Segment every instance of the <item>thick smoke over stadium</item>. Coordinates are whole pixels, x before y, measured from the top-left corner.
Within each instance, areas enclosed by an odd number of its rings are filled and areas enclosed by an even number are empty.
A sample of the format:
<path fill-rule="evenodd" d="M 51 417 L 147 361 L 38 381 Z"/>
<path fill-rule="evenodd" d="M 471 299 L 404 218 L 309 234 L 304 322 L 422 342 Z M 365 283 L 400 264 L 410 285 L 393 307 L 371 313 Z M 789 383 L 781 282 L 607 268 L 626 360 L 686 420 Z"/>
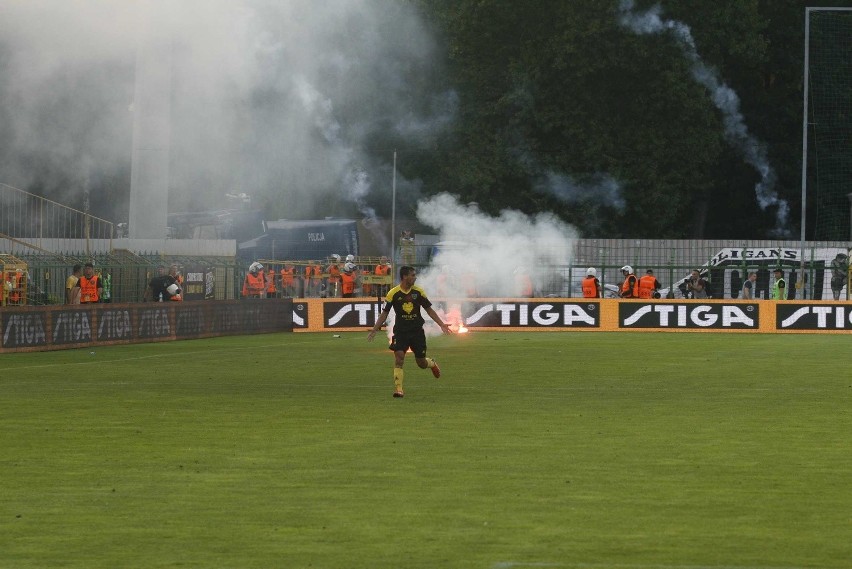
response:
<path fill-rule="evenodd" d="M 575 229 L 551 214 L 545 213 L 529 216 L 517 211 L 505 210 L 497 217 L 491 217 L 482 212 L 476 204 L 461 204 L 453 195 L 441 194 L 420 203 L 417 210 L 418 220 L 436 228 L 442 241 L 429 269 L 418 276 L 418 280 L 432 296 L 467 297 L 466 277 L 473 276 L 479 297 L 518 297 L 520 293 L 518 277 L 524 272 L 532 278 L 535 290 L 558 288 L 561 276 L 553 272 L 555 267 L 572 265 L 573 241 L 578 237 Z M 444 284 L 439 284 L 439 274 L 445 274 Z"/>
<path fill-rule="evenodd" d="M 169 189 L 170 211 L 224 208 L 226 194 L 247 194 L 271 216 L 294 218 L 329 215 L 374 217 L 375 213 L 368 204 L 372 192 L 388 193 L 393 147 L 380 148 L 385 139 L 419 142 L 432 136 L 454 116 L 456 99 L 451 92 L 430 91 L 424 84 L 434 71 L 434 42 L 412 8 L 406 3 L 367 0 L 291 1 L 246 0 L 118 1 L 13 0 L 0 7 L 0 122 L 5 137 L 0 152 L 3 181 L 82 209 L 84 191 L 92 191 L 92 212 L 115 221 L 126 219 L 134 117 L 135 67 L 141 24 L 150 21 L 154 41 L 170 46 L 171 74 Z M 397 178 L 401 190 L 410 182 Z"/>
<path fill-rule="evenodd" d="M 776 181 L 776 173 L 769 163 L 765 145 L 756 139 L 749 133 L 740 110 L 739 97 L 731 88 L 720 80 L 718 73 L 705 64 L 698 53 L 690 28 L 682 22 L 661 18 L 661 6 L 656 5 L 644 12 L 636 12 L 633 0 L 620 0 L 620 23 L 637 34 L 656 34 L 671 32 L 686 57 L 691 62 L 693 79 L 708 90 L 714 105 L 722 113 L 726 137 L 730 144 L 740 152 L 746 162 L 756 169 L 762 179 L 755 186 L 756 198 L 759 206 L 764 210 L 772 206 L 776 207 L 776 232 L 781 236 L 789 234 L 788 220 L 789 206 L 787 202 L 779 197 L 774 188 Z"/>

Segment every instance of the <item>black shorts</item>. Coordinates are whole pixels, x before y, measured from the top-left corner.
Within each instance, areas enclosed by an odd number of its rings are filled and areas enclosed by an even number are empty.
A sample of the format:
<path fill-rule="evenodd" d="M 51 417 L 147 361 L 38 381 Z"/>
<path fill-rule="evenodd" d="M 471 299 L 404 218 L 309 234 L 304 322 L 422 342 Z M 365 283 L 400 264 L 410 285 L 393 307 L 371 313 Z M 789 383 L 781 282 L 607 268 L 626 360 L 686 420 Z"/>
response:
<path fill-rule="evenodd" d="M 406 351 L 410 348 L 416 358 L 426 358 L 426 339 L 424 330 L 422 329 L 409 332 L 402 332 L 398 334 L 394 334 L 389 348 L 393 351 Z"/>

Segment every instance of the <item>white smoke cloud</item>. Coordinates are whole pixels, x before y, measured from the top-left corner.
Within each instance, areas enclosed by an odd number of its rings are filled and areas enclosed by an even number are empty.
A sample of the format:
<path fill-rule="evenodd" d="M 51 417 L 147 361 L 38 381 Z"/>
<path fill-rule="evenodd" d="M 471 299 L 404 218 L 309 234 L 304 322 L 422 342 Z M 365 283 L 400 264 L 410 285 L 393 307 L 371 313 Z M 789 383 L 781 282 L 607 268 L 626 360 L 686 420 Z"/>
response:
<path fill-rule="evenodd" d="M 332 204 L 351 203 L 366 217 L 375 214 L 369 204 L 379 173 L 387 171 L 393 153 L 377 156 L 366 149 L 376 136 L 404 136 L 412 144 L 428 139 L 454 119 L 456 101 L 452 91 L 429 91 L 427 78 L 435 71 L 436 44 L 412 4 L 377 0 L 180 0 L 78 0 L 7 0 L 0 8 L 0 123 L 5 139 L 0 151 L 3 181 L 23 188 L 37 179 L 49 189 L 67 185 L 68 195 L 56 196 L 75 204 L 87 179 L 116 178 L 116 193 L 128 191 L 134 107 L 134 70 L 139 40 L 171 45 L 172 86 L 170 132 L 171 155 L 170 210 L 224 207 L 226 193 L 252 195 L 254 203 L 284 207 L 286 218 L 318 215 Z"/>
<path fill-rule="evenodd" d="M 461 204 L 455 196 L 440 194 L 419 203 L 416 213 L 419 221 L 436 229 L 440 237 L 440 246 L 429 267 L 418 276 L 418 280 L 432 297 L 468 298 L 468 279 L 472 279 L 479 297 L 515 297 L 520 295 L 519 275 L 525 271 L 532 279 L 535 291 L 558 290 L 562 276 L 556 272 L 561 267 L 572 265 L 575 239 L 579 238 L 575 229 L 551 213 L 541 213 L 531 216 L 512 210 L 504 210 L 496 218 L 483 213 L 476 204 Z"/>
<path fill-rule="evenodd" d="M 756 198 L 759 206 L 765 210 L 770 207 L 776 207 L 776 231 L 780 236 L 791 233 L 788 226 L 789 204 L 779 197 L 775 190 L 776 174 L 769 163 L 765 145 L 750 135 L 741 112 L 739 97 L 731 88 L 720 80 L 717 72 L 705 64 L 698 53 L 690 28 L 682 22 L 663 18 L 660 5 L 656 5 L 643 12 L 636 12 L 633 0 L 621 0 L 619 8 L 621 24 L 637 34 L 658 34 L 669 32 L 675 37 L 685 56 L 691 62 L 693 79 L 710 92 L 714 106 L 722 112 L 726 138 L 741 154 L 746 162 L 754 167 L 762 178 L 755 187 Z"/>

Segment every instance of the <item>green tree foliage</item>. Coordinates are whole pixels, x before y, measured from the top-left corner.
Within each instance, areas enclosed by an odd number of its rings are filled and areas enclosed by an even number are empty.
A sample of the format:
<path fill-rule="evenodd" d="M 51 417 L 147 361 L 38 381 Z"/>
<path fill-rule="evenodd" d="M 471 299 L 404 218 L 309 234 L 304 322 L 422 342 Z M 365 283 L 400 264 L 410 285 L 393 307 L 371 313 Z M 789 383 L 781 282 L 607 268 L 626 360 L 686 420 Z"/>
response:
<path fill-rule="evenodd" d="M 430 154 L 428 171 L 420 170 L 426 192 L 452 191 L 492 212 L 508 207 L 530 212 L 548 208 L 579 227 L 583 235 L 600 237 L 755 238 L 768 236 L 775 227 L 775 209 L 761 210 L 753 192 L 760 175 L 726 139 L 724 118 L 706 88 L 692 78 L 692 63 L 671 31 L 638 36 L 619 24 L 619 0 L 595 2 L 468 0 L 420 0 L 419 5 L 445 42 L 451 84 L 458 90 L 458 118 Z M 778 178 L 775 189 L 794 214 L 787 230 L 797 236 L 801 103 L 802 6 L 794 0 L 727 0 L 709 3 L 701 0 L 660 1 L 661 17 L 688 25 L 700 60 L 740 97 L 740 111 L 752 137 L 763 144 Z M 618 192 L 600 181 L 607 175 L 618 184 Z M 639 1 L 635 10 L 647 10 L 653 4 Z"/>

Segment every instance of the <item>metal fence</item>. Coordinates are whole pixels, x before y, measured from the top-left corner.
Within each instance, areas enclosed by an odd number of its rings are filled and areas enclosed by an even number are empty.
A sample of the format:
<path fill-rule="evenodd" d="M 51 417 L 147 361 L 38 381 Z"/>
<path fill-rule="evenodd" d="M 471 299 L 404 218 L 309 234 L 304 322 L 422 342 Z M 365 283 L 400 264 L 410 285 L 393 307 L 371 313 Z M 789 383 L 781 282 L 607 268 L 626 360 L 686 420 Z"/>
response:
<path fill-rule="evenodd" d="M 596 268 L 598 277 L 613 296 L 623 281 L 621 267 L 629 264 L 640 277 L 650 268 L 662 284 L 664 293 L 676 299 L 683 296 L 682 285 L 693 269 L 698 269 L 709 284 L 709 293 L 716 298 L 738 298 L 743 281 L 751 271 L 757 273 L 759 294 L 767 294 L 772 270 L 780 266 L 788 283 L 789 298 L 833 299 L 832 279 L 838 271 L 832 264 L 838 255 L 850 256 L 850 242 L 807 242 L 803 250 L 799 241 L 741 240 L 637 240 L 615 239 L 577 239 L 559 253 L 565 263 L 537 265 L 535 259 L 514 260 L 515 262 L 532 264 L 537 275 L 536 296 L 581 297 L 581 282 L 588 267 Z M 415 250 L 406 260 L 421 269 L 431 265 L 440 248 L 434 236 L 417 235 Z M 470 260 L 475 261 L 478 254 L 494 255 L 492 251 L 483 249 L 471 252 Z M 844 286 L 840 292 L 841 298 L 848 298 L 848 289 Z M 403 251 L 398 251 L 397 261 L 402 261 Z M 804 280 L 799 270 L 804 265 Z"/>
<path fill-rule="evenodd" d="M 14 187 L 0 182 L 0 237 L 27 244 L 35 249 L 42 249 L 43 240 L 67 240 L 69 244 L 73 240 L 82 240 L 87 244 L 86 251 L 90 251 L 88 243 L 94 240 L 106 240 L 111 242 L 115 235 L 113 223 Z"/>
<path fill-rule="evenodd" d="M 233 258 L 166 257 L 152 253 L 137 254 L 129 251 L 116 250 L 111 253 L 91 256 L 81 253 L 46 254 L 38 253 L 17 256 L 26 263 L 27 281 L 27 305 L 44 305 L 63 304 L 65 300 L 65 283 L 75 264 L 83 265 L 87 262 L 92 262 L 96 272 L 105 280 L 109 279 L 110 302 L 142 302 L 147 283 L 156 275 L 159 266 L 177 264 L 180 271 L 202 267 L 214 275 L 214 299 L 221 300 L 238 298 L 244 270 Z"/>

